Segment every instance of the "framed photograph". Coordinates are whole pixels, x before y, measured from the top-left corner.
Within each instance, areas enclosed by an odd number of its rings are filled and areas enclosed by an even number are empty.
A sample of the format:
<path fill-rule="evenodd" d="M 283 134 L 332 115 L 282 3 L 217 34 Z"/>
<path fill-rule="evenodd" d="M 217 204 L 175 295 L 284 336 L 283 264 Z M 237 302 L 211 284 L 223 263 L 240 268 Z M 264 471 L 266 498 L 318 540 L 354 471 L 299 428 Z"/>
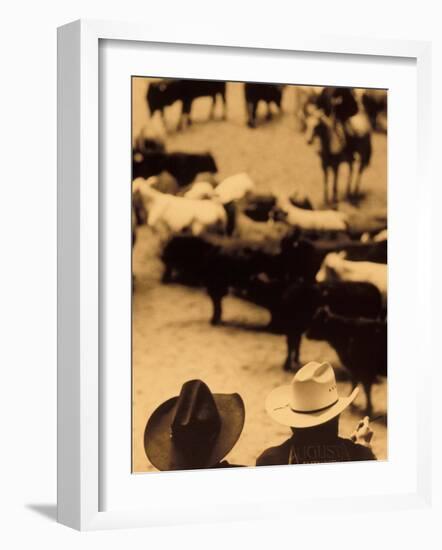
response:
<path fill-rule="evenodd" d="M 429 51 L 428 43 L 338 38 L 283 38 L 269 45 L 260 39 L 170 36 L 133 24 L 76 21 L 58 30 L 58 521 L 80 530 L 271 517 L 338 509 L 342 514 L 356 506 L 363 510 L 427 506 L 430 496 L 428 411 L 429 349 L 431 251 L 426 211 L 431 191 L 427 177 Z M 416 251 L 416 259 L 410 264 L 408 250 Z"/>

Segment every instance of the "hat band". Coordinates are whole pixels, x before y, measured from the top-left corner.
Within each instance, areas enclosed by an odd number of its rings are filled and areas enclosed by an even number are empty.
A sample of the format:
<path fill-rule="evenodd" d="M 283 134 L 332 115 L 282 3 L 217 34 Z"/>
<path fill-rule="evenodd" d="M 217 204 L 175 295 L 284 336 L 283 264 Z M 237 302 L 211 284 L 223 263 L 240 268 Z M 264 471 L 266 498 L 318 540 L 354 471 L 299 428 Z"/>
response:
<path fill-rule="evenodd" d="M 313 413 L 320 412 L 329 408 L 335 405 L 339 400 L 339 398 L 332 403 L 324 407 L 318 409 L 312 410 L 300 410 L 294 409 L 291 407 L 290 407 L 293 412 L 304 414 L 309 414 Z"/>

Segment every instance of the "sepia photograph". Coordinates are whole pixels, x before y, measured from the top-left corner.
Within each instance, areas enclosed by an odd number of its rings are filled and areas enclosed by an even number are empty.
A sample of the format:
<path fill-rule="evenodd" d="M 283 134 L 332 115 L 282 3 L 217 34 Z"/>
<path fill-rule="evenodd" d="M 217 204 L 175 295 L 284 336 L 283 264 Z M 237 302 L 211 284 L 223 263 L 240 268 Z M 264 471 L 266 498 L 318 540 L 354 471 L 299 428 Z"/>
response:
<path fill-rule="evenodd" d="M 132 224 L 132 473 L 219 468 L 313 464 L 388 459 L 387 294 L 387 174 L 388 90 L 296 84 L 196 80 L 132 76 L 132 144 L 131 218 Z"/>

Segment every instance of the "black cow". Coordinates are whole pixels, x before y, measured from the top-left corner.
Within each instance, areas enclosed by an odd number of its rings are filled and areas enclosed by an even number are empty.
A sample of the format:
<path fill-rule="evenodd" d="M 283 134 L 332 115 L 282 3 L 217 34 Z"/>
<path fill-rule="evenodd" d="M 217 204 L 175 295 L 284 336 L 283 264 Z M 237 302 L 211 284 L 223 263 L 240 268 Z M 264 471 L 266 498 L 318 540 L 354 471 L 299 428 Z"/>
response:
<path fill-rule="evenodd" d="M 325 240 L 312 240 L 305 238 L 299 236 L 299 232 L 296 231 L 287 238 L 282 239 L 281 246 L 281 269 L 286 269 L 282 276 L 282 280 L 289 283 L 296 281 L 303 281 L 309 283 L 313 283 L 326 255 L 331 252 L 346 252 L 346 257 L 353 261 L 372 261 L 378 263 L 387 263 L 387 241 L 363 243 L 359 241 L 343 240 L 345 241 Z M 297 232 L 297 238 L 294 236 Z"/>
<path fill-rule="evenodd" d="M 354 386 L 361 382 L 366 395 L 366 414 L 370 416 L 372 412 L 371 388 L 378 375 L 387 376 L 387 324 L 385 320 L 362 319 L 353 319 L 333 314 L 325 308 L 320 308 L 316 314 L 307 333 L 308 338 L 328 341 L 336 351 L 342 364 L 346 367 L 352 377 Z"/>
<path fill-rule="evenodd" d="M 167 282 L 173 280 L 198 285 L 205 286 L 213 300 L 214 312 L 211 323 L 216 324 L 221 321 L 221 299 L 227 294 L 229 287 L 239 284 L 246 284 L 252 276 L 261 273 L 266 273 L 273 278 L 277 278 L 285 270 L 282 264 L 280 240 L 266 240 L 260 241 L 211 235 L 200 237 L 184 235 L 178 235 L 171 238 L 165 246 L 162 253 L 162 259 L 165 269 L 162 281 Z"/>
<path fill-rule="evenodd" d="M 245 83 L 245 97 L 248 119 L 248 125 L 251 129 L 256 127 L 256 118 L 257 108 L 260 101 L 264 101 L 267 106 L 267 121 L 272 118 L 271 104 L 275 105 L 280 112 L 281 108 L 281 103 L 283 86 L 281 85 L 266 84 L 260 83 Z"/>
<path fill-rule="evenodd" d="M 165 281 L 177 280 L 185 283 L 189 282 L 207 287 L 213 302 L 212 324 L 218 324 L 221 320 L 222 312 L 221 301 L 230 288 L 247 288 L 256 276 L 263 273 L 266 281 L 273 281 L 277 288 L 276 294 L 281 295 L 284 289 L 295 282 L 314 284 L 316 275 L 327 253 L 337 249 L 330 242 L 322 243 L 320 247 L 314 242 L 299 237 L 299 232 L 291 231 L 284 233 L 269 233 L 268 237 L 260 240 L 235 237 L 231 238 L 215 236 L 196 237 L 190 236 L 174 236 L 166 245 L 161 256 L 165 267 Z M 339 250 L 346 249 L 339 246 Z M 270 291 L 268 286 L 266 291 Z"/>
<path fill-rule="evenodd" d="M 194 181 L 196 175 L 202 172 L 217 173 L 217 166 L 214 157 L 209 153 L 196 154 L 177 152 L 172 153 L 158 152 L 148 152 L 142 156 L 134 152 L 133 159 L 133 169 L 132 178 L 142 177 L 145 178 L 167 172 L 173 176 L 177 181 L 179 186 L 184 186 Z"/>
<path fill-rule="evenodd" d="M 357 319 L 362 317 L 367 318 L 378 318 L 382 313 L 382 299 L 378 289 L 373 284 L 353 282 L 314 283 L 298 282 L 286 284 L 280 281 L 269 281 L 259 275 L 253 280 L 240 292 L 239 296 L 269 310 L 271 315 L 270 329 L 274 332 L 285 335 L 287 344 L 287 355 L 283 368 L 288 371 L 298 368 L 301 339 L 303 334 L 309 329 L 316 311 L 323 306 L 329 307 L 334 313 Z"/>
<path fill-rule="evenodd" d="M 220 323 L 222 315 L 222 299 L 228 292 L 229 287 L 246 289 L 253 285 L 254 278 L 261 274 L 265 274 L 264 281 L 272 281 L 273 286 L 262 284 L 259 291 L 273 293 L 273 296 L 281 296 L 282 292 L 292 283 L 314 284 L 316 276 L 326 255 L 330 252 L 344 250 L 351 258 L 368 259 L 374 260 L 377 254 L 382 255 L 382 249 L 378 252 L 378 247 L 384 247 L 384 243 L 363 243 L 357 242 L 337 243 L 333 241 L 311 241 L 299 237 L 299 231 L 291 231 L 259 240 L 239 238 L 207 237 L 175 236 L 166 245 L 163 251 L 162 258 L 165 268 L 164 281 L 178 280 L 182 282 L 201 285 L 208 289 L 213 302 L 212 324 Z"/>
<path fill-rule="evenodd" d="M 190 115 L 193 101 L 200 97 L 212 97 L 212 105 L 210 113 L 210 118 L 214 117 L 217 96 L 220 95 L 223 105 L 223 118 L 226 118 L 226 83 L 217 81 L 191 80 L 165 80 L 167 81 L 155 82 L 150 83 L 147 92 L 146 98 L 149 109 L 152 116 L 158 111 L 160 112 L 164 122 L 164 108 L 178 101 L 181 101 L 182 107 L 177 129 L 182 129 L 186 124 L 190 125 L 192 121 Z"/>
<path fill-rule="evenodd" d="M 221 301 L 231 288 L 237 288 L 248 285 L 250 280 L 259 273 L 264 273 L 271 279 L 281 280 L 288 271 L 288 264 L 300 265 L 298 261 L 299 257 L 297 247 L 290 247 L 289 242 L 293 239 L 297 240 L 297 235 L 290 233 L 279 236 L 271 237 L 259 240 L 253 239 L 207 235 L 203 237 L 196 237 L 185 235 L 174 236 L 166 244 L 162 253 L 162 258 L 165 268 L 163 278 L 164 282 L 176 281 L 205 287 L 212 300 L 213 306 L 212 324 L 217 324 L 221 321 L 222 313 Z"/>
<path fill-rule="evenodd" d="M 165 246 L 162 257 L 165 267 L 163 281 L 179 280 L 186 284 L 205 286 L 212 303 L 213 312 L 210 323 L 217 325 L 222 321 L 222 301 L 231 289 L 239 296 L 268 309 L 271 314 L 270 330 L 285 334 L 287 342 L 287 358 L 284 365 L 285 370 L 291 370 L 294 363 L 298 363 L 301 337 L 309 327 L 316 310 L 323 305 L 330 307 L 334 312 L 354 318 L 365 317 L 378 317 L 382 315 L 382 299 L 377 288 L 368 283 L 337 282 L 316 284 L 314 280 L 326 251 L 317 250 L 314 243 L 298 238 L 297 233 L 291 233 L 281 240 L 257 242 L 243 239 L 208 236 L 204 238 L 185 236 L 174 236 Z"/>

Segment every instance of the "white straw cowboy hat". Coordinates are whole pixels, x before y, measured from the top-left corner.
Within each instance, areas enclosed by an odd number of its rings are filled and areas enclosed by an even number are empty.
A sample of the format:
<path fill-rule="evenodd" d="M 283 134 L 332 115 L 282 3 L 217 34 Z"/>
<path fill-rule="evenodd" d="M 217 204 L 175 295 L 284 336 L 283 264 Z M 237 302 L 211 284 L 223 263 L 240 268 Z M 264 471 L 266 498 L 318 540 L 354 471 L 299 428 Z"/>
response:
<path fill-rule="evenodd" d="M 296 428 L 306 428 L 320 425 L 334 418 L 352 403 L 358 393 L 358 388 L 354 389 L 349 397 L 340 397 L 338 394 L 334 370 L 328 362 L 320 363 L 312 361 L 307 364 L 298 371 L 290 384 L 277 387 L 267 397 L 265 406 L 270 417 L 280 424 Z"/>

